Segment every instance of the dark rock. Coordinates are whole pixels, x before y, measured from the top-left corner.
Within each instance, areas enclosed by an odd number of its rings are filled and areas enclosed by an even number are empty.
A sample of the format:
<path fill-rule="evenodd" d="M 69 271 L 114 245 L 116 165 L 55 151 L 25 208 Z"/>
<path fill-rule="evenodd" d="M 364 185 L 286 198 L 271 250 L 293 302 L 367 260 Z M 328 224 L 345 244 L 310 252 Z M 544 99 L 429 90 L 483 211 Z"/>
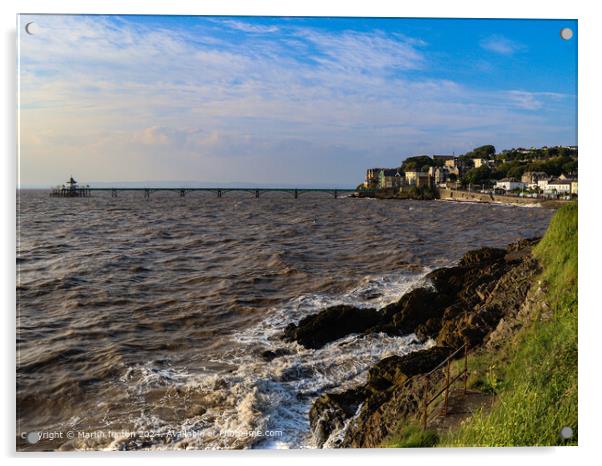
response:
<path fill-rule="evenodd" d="M 278 378 L 279 381 L 287 382 L 295 380 L 311 378 L 314 374 L 314 370 L 309 367 L 295 365 L 286 369 L 282 372 Z"/>
<path fill-rule="evenodd" d="M 534 237 L 530 238 L 522 239 L 512 243 L 507 246 L 507 252 L 512 252 L 522 250 L 526 248 L 531 249 L 541 241 L 541 237 Z"/>
<path fill-rule="evenodd" d="M 367 402 L 362 405 L 352 422 L 351 421 L 339 446 L 347 448 L 351 447 L 360 448 L 372 448 L 379 447 L 381 443 L 398 425 L 402 421 L 416 412 L 421 402 L 420 394 L 424 392 L 424 378 L 416 377 L 407 380 L 405 384 L 393 386 L 386 392 L 386 396 L 378 397 L 378 402 L 371 403 Z M 372 399 L 377 398 L 373 395 Z"/>
<path fill-rule="evenodd" d="M 360 404 L 365 399 L 365 392 L 363 386 L 340 393 L 327 393 L 319 397 L 313 404 L 309 414 L 311 430 L 315 440 L 320 448 L 333 432 L 342 429 L 347 419 L 353 416 L 356 412 Z"/>
<path fill-rule="evenodd" d="M 491 290 L 486 299 L 468 312 L 454 316 L 449 315 L 447 320 L 444 316 L 441 329 L 437 338 L 437 343 L 455 348 L 461 346 L 467 338 L 471 346 L 480 345 L 488 334 L 495 329 L 501 319 L 506 316 L 515 316 L 526 297 L 535 276 L 540 271 L 539 264 L 528 255 L 517 265 L 512 267 L 494 282 Z"/>
<path fill-rule="evenodd" d="M 508 246 L 507 253 L 505 257 L 505 260 L 510 263 L 518 263 L 526 259 L 530 256 L 533 247 L 539 242 L 540 238 L 532 238 L 519 241 Z"/>
<path fill-rule="evenodd" d="M 269 362 L 277 358 L 282 356 L 291 354 L 291 351 L 285 348 L 279 348 L 275 350 L 266 350 L 264 351 L 260 354 L 261 358 L 267 362 Z"/>
<path fill-rule="evenodd" d="M 442 321 L 443 318 L 431 318 L 424 323 L 417 326 L 414 332 L 419 341 L 425 342 L 432 338 L 436 338 L 437 335 L 441 329 Z"/>
<path fill-rule="evenodd" d="M 381 322 L 383 315 L 374 309 L 362 309 L 351 306 L 343 305 L 330 307 L 319 313 L 308 316 L 301 320 L 297 325 L 293 324 L 288 325 L 284 332 L 284 338 L 288 341 L 295 341 L 307 348 L 317 349 L 330 342 L 353 333 L 358 333 L 363 332 Z"/>
<path fill-rule="evenodd" d="M 420 340 L 435 339 L 437 346 L 403 356 L 393 356 L 383 359 L 369 370 L 367 382 L 360 387 L 337 394 L 324 394 L 313 404 L 310 414 L 311 425 L 319 445 L 346 425 L 345 435 L 339 436 L 336 445 L 330 441 L 329 445 L 348 447 L 377 447 L 387 435 L 409 416 L 415 415 L 426 389 L 425 378 L 418 376 L 433 370 L 454 350 L 468 342 L 471 347 L 479 346 L 498 326 L 502 319 L 511 319 L 518 314 L 536 275 L 541 270 L 531 255 L 531 249 L 538 239 L 530 239 L 511 245 L 508 249 L 482 248 L 465 254 L 458 266 L 435 270 L 426 276 L 434 286 L 414 289 L 395 302 L 374 313 L 371 318 L 377 323 L 360 331 L 382 331 L 394 335 L 415 333 Z M 313 331 L 317 322 L 337 322 L 347 312 L 354 316 L 358 311 L 338 311 L 335 318 L 321 319 L 318 315 L 289 331 Z M 444 371 L 435 371 L 429 377 L 429 389 L 441 384 Z M 329 338 L 348 333 L 334 328 L 329 334 Z M 357 329 L 368 322 L 364 321 L 353 325 Z M 326 339 L 319 335 L 318 342 Z"/>
<path fill-rule="evenodd" d="M 370 369 L 367 382 L 362 386 L 339 393 L 326 393 L 315 401 L 310 411 L 310 423 L 314 437 L 318 445 L 322 446 L 329 436 L 341 429 L 350 418 L 357 415 L 358 420 L 350 424 L 343 438 L 337 446 L 365 446 L 363 427 L 365 423 L 370 423 L 372 429 L 369 433 L 371 446 L 377 446 L 376 439 L 382 439 L 399 418 L 400 413 L 406 414 L 414 410 L 417 402 L 416 392 L 412 391 L 420 382 L 414 380 L 414 376 L 431 371 L 445 359 L 451 352 L 450 348 L 434 347 L 429 349 L 415 352 L 402 356 L 392 356 L 384 359 Z M 384 405 L 388 406 L 388 410 L 381 409 Z"/>
<path fill-rule="evenodd" d="M 456 266 L 455 267 L 441 268 L 435 270 L 426 275 L 426 279 L 430 281 L 438 292 L 447 294 L 451 296 L 455 295 L 460 291 L 464 284 L 463 280 L 467 269 L 468 268 Z"/>
<path fill-rule="evenodd" d="M 451 354 L 451 350 L 445 347 L 435 346 L 429 349 L 414 352 L 401 356 L 394 355 L 383 359 L 369 370 L 367 385 L 369 389 L 383 390 L 388 388 L 393 385 L 398 385 L 403 383 L 407 379 L 418 374 L 422 374 L 430 371 Z"/>
<path fill-rule="evenodd" d="M 401 357 L 396 356 L 385 359 L 370 370 L 368 382 L 364 386 L 366 397 L 354 419 L 349 425 L 341 442 L 340 446 L 347 447 L 377 447 L 388 434 L 398 425 L 399 421 L 416 411 L 424 391 L 424 378 L 418 375 L 430 372 L 445 360 L 452 351 L 448 348 L 434 346 L 429 349 L 412 353 Z M 442 375 L 438 371 L 429 377 L 431 383 L 437 382 Z"/>
<path fill-rule="evenodd" d="M 502 259 L 506 255 L 507 251 L 506 249 L 484 247 L 479 249 L 470 251 L 465 254 L 458 264 L 461 266 L 471 266 L 477 264 L 484 264 L 489 262 L 493 262 Z"/>
<path fill-rule="evenodd" d="M 387 306 L 380 311 L 383 315 L 383 318 L 386 323 L 372 330 L 374 330 L 401 335 L 413 333 L 418 326 L 433 318 L 440 318 L 445 307 L 450 304 L 450 300 L 449 296 L 438 292 L 430 288 L 416 288 L 403 296 L 400 300 Z"/>

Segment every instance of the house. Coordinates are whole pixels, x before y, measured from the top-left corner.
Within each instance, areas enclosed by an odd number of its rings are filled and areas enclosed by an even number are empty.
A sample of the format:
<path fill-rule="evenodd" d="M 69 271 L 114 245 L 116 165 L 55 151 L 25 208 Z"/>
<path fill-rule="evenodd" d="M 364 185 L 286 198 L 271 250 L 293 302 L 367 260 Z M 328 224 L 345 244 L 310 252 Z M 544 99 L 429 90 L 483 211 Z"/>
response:
<path fill-rule="evenodd" d="M 547 188 L 549 180 L 550 179 L 545 178 L 543 179 L 539 179 L 537 182 L 537 186 L 540 190 L 545 192 Z"/>
<path fill-rule="evenodd" d="M 458 177 L 461 177 L 468 169 L 472 168 L 473 164 L 457 157 L 452 158 L 454 159 L 446 160 L 445 163 L 445 167 Z"/>
<path fill-rule="evenodd" d="M 460 168 L 456 166 L 457 167 L 444 167 L 446 171 L 446 174 L 448 178 L 452 175 L 456 180 L 460 178 L 461 177 L 461 173 Z"/>
<path fill-rule="evenodd" d="M 403 178 L 399 169 L 381 169 L 379 173 L 378 184 L 378 189 L 397 189 L 401 187 Z"/>
<path fill-rule="evenodd" d="M 379 175 L 382 168 L 369 168 L 366 173 L 366 178 L 364 184 L 364 189 L 377 189 L 379 182 Z"/>
<path fill-rule="evenodd" d="M 474 168 L 478 168 L 482 166 L 485 166 L 492 167 L 495 165 L 495 161 L 490 159 L 478 158 L 473 158 L 472 160 L 474 164 Z"/>
<path fill-rule="evenodd" d="M 541 180 L 549 180 L 550 176 L 547 173 L 539 171 L 528 171 L 523 173 L 520 181 L 531 188 L 539 187 L 538 183 Z"/>
<path fill-rule="evenodd" d="M 453 157 L 444 160 L 444 166 L 451 168 L 456 168 L 458 167 L 457 162 L 458 161 L 457 157 Z"/>
<path fill-rule="evenodd" d="M 412 171 L 406 171 L 405 174 L 405 180 L 407 185 L 416 187 L 431 186 L 431 177 L 428 172 Z"/>
<path fill-rule="evenodd" d="M 507 191 L 512 191 L 516 189 L 525 189 L 525 184 L 513 178 L 504 178 L 497 181 L 494 189 L 501 189 Z"/>
<path fill-rule="evenodd" d="M 447 167 L 429 167 L 428 174 L 432 180 L 435 185 L 438 185 L 446 181 L 449 177 L 449 171 Z"/>
<path fill-rule="evenodd" d="M 571 188 L 570 193 L 576 195 L 578 195 L 578 181 L 576 178 L 575 180 L 571 180 Z"/>
<path fill-rule="evenodd" d="M 460 176 L 460 171 L 458 167 L 450 168 L 446 166 L 439 167 L 429 167 L 428 174 L 430 178 L 430 182 L 438 186 L 443 185 L 448 182 L 452 181 L 456 181 Z"/>
<path fill-rule="evenodd" d="M 548 181 L 547 187 L 545 188 L 544 193 L 553 194 L 571 194 L 571 181 L 558 178 Z"/>
<path fill-rule="evenodd" d="M 528 149 L 520 147 L 521 148 L 517 148 L 515 151 L 522 154 L 528 154 L 532 153 L 535 149 L 536 148 L 532 148 Z"/>

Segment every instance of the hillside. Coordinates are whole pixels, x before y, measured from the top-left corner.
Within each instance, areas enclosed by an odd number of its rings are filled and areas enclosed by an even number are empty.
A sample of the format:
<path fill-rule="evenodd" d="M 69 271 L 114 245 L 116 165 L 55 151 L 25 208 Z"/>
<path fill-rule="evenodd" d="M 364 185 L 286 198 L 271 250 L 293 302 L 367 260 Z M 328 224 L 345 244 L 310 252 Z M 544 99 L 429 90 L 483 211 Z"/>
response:
<path fill-rule="evenodd" d="M 503 446 L 577 444 L 578 423 L 577 416 L 577 342 L 577 277 L 578 211 L 577 202 L 557 210 L 544 237 L 534 250 L 534 255 L 542 265 L 543 302 L 535 303 L 541 312 L 533 321 L 519 330 L 513 338 L 506 341 L 494 354 L 486 352 L 474 359 L 471 365 L 479 371 L 474 385 L 488 388 L 496 393 L 497 398 L 492 409 L 486 413 L 482 410 L 464 421 L 459 429 L 441 439 L 440 446 Z M 573 438 L 563 440 L 559 434 L 563 427 L 570 427 L 573 431 Z"/>

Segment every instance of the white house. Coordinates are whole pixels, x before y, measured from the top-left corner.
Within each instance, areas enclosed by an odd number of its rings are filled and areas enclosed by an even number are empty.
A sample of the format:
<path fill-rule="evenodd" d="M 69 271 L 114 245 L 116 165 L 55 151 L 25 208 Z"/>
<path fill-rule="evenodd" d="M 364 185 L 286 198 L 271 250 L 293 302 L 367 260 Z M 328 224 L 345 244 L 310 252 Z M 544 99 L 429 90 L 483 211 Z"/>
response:
<path fill-rule="evenodd" d="M 569 194 L 571 193 L 571 181 L 558 179 L 553 179 L 547 183 L 547 186 L 544 191 L 546 193 Z"/>
<path fill-rule="evenodd" d="M 502 189 L 506 191 L 512 191 L 516 189 L 525 189 L 525 184 L 512 178 L 504 178 L 496 182 L 495 189 Z"/>

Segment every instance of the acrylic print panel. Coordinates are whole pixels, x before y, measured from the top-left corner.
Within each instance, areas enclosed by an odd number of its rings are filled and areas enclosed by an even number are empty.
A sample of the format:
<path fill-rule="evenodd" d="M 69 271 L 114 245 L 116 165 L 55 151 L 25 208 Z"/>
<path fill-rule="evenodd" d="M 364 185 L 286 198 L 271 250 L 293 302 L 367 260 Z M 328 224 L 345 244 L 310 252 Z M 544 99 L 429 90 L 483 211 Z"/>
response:
<path fill-rule="evenodd" d="M 577 443 L 577 233 L 578 163 L 576 105 L 578 27 L 575 20 L 512 20 L 368 18 L 22 15 L 18 18 L 19 127 L 16 441 L 18 451 L 321 448 L 568 445 Z"/>

